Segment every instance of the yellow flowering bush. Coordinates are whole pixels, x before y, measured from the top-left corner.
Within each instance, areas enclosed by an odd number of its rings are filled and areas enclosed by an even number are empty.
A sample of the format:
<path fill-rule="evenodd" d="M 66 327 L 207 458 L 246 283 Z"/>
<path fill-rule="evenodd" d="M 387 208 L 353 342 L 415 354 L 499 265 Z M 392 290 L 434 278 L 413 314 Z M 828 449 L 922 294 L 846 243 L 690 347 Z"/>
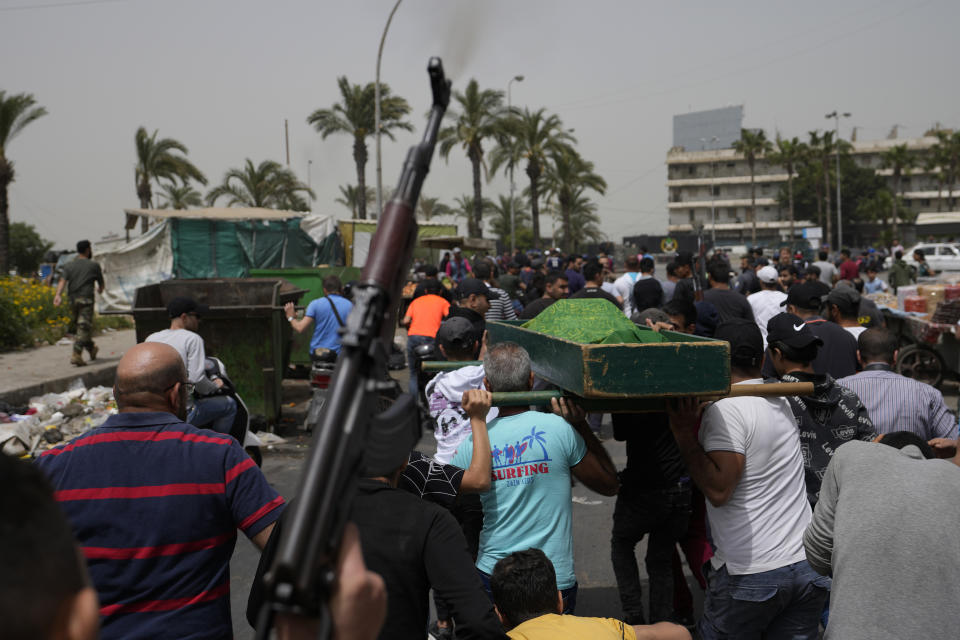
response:
<path fill-rule="evenodd" d="M 69 321 L 69 309 L 65 303 L 58 307 L 53 306 L 54 289 L 31 279 L 20 277 L 1 277 L 0 282 L 0 349 L 8 350 L 24 345 L 31 346 L 37 341 L 53 343 L 65 334 Z"/>

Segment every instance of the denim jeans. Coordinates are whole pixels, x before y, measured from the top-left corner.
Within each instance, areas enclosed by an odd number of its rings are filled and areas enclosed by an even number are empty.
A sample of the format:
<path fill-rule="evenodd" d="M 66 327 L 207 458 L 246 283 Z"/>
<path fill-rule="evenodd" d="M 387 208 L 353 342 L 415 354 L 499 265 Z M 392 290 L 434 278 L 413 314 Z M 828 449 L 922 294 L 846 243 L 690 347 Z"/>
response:
<path fill-rule="evenodd" d="M 673 612 L 673 573 L 672 562 L 675 546 L 686 532 L 690 518 L 691 489 L 688 481 L 663 489 L 643 491 L 621 489 L 615 506 L 611 544 L 611 556 L 622 608 L 626 621 L 632 624 L 645 623 L 641 583 L 635 552 L 635 548 L 645 535 L 649 535 L 645 564 L 649 578 L 650 598 L 650 623 L 668 620 Z"/>
<path fill-rule="evenodd" d="M 435 344 L 435 338 L 428 336 L 412 335 L 407 337 L 407 343 L 406 350 L 407 362 L 410 374 L 409 381 L 409 391 L 416 397 L 418 394 L 418 382 L 417 377 L 419 362 L 415 352 L 416 347 L 425 344 Z"/>
<path fill-rule="evenodd" d="M 725 566 L 715 570 L 708 561 L 704 568 L 708 584 L 703 615 L 698 628 L 702 640 L 727 639 L 813 640 L 817 638 L 821 613 L 828 594 L 830 579 L 818 574 L 805 560 L 773 570 L 749 575 L 730 575 Z"/>
<path fill-rule="evenodd" d="M 226 396 L 211 396 L 195 400 L 194 407 L 187 418 L 187 422 L 198 427 L 208 428 L 221 433 L 230 434 L 237 411 L 237 405 L 233 398 Z"/>
<path fill-rule="evenodd" d="M 573 615 L 575 610 L 578 590 L 578 584 L 576 583 L 571 587 L 559 590 L 562 597 L 563 607 L 562 614 L 567 615 Z M 480 577 L 486 592 L 491 601 L 494 602 L 490 585 L 490 576 L 477 568 L 478 574 Z"/>

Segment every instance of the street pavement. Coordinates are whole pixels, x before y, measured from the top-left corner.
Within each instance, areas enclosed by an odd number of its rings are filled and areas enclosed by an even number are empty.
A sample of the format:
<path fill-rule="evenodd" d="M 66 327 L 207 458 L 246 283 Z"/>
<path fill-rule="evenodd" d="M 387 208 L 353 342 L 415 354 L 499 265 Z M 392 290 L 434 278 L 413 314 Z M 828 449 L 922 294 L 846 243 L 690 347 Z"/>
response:
<path fill-rule="evenodd" d="M 0 353 L 0 398 L 12 404 L 25 404 L 31 397 L 50 392 L 63 392 L 78 379 L 88 388 L 99 384 L 112 386 L 117 363 L 125 351 L 136 343 L 135 331 L 131 329 L 115 331 L 107 331 L 93 339 L 99 348 L 98 360 L 80 368 L 69 363 L 72 352 L 72 343 L 51 345 L 19 351 Z M 86 352 L 83 358 L 88 359 Z"/>

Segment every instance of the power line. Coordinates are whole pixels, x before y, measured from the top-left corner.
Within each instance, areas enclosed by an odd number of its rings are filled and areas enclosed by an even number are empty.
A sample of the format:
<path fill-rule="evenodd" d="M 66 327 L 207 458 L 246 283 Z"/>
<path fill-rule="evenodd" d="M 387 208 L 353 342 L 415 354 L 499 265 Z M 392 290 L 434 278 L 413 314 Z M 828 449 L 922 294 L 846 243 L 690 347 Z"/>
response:
<path fill-rule="evenodd" d="M 32 10 L 94 5 L 128 3 L 136 0 L 79 0 L 72 2 L 54 2 L 39 4 L 16 5 L 7 7 L 0 7 L 0 12 L 28 11 Z"/>

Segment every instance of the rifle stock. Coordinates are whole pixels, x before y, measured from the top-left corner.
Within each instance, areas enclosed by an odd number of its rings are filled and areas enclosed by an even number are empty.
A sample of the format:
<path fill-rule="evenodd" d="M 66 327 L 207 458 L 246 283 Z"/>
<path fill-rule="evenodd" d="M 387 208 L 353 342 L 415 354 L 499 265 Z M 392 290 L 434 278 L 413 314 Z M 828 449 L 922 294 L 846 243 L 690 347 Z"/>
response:
<path fill-rule="evenodd" d="M 375 398 L 386 374 L 386 345 L 392 343 L 395 313 L 418 234 L 414 213 L 423 181 L 428 171 L 439 129 L 450 98 L 450 83 L 445 77 L 440 59 L 431 57 L 428 67 L 434 99 L 423 141 L 409 150 L 396 192 L 383 211 L 358 286 L 354 288 L 354 307 L 341 331 L 341 350 L 322 419 L 314 433 L 311 450 L 300 480 L 296 501 L 288 507 L 274 559 L 264 577 L 265 602 L 258 621 L 258 637 L 267 638 L 275 612 L 291 612 L 321 618 L 321 637 L 330 637 L 332 623 L 326 603 L 334 586 L 334 571 L 343 529 L 353 501 L 365 442 L 374 419 Z M 416 412 L 416 403 L 405 403 Z"/>

